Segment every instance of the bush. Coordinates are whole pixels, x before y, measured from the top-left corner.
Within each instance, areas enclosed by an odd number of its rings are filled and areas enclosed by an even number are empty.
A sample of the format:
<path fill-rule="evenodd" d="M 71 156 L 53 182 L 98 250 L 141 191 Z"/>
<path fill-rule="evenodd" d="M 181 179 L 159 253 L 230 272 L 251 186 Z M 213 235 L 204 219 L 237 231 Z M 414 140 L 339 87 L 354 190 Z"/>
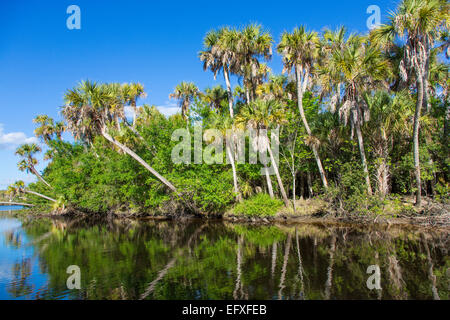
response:
<path fill-rule="evenodd" d="M 253 217 L 275 216 L 278 210 L 282 207 L 283 203 L 280 199 L 272 199 L 269 195 L 261 193 L 236 205 L 233 210 L 233 213 L 237 215 L 242 215 L 246 216 Z"/>

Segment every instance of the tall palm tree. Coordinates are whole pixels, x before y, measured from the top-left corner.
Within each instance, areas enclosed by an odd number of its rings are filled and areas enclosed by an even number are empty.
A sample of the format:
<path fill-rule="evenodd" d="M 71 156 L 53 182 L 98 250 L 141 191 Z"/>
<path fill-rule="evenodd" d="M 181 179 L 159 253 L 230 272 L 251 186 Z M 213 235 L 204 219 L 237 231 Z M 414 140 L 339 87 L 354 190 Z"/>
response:
<path fill-rule="evenodd" d="M 20 171 L 25 171 L 30 172 L 33 174 L 47 186 L 50 188 L 52 188 L 48 182 L 44 180 L 35 167 L 38 163 L 37 159 L 33 157 L 37 153 L 41 152 L 42 150 L 37 144 L 33 143 L 31 144 L 23 144 L 17 148 L 15 154 L 21 157 L 23 159 L 18 163 L 18 167 Z"/>
<path fill-rule="evenodd" d="M 448 28 L 450 24 L 450 6 L 447 0 L 403 0 L 400 4 L 396 12 L 393 12 L 388 23 L 372 30 L 371 39 L 377 42 L 386 44 L 402 38 L 406 39 L 404 56 L 400 66 L 400 74 L 404 82 L 408 81 L 408 73 L 414 74 L 415 78 L 417 95 L 413 134 L 414 155 L 414 159 L 416 182 L 416 206 L 421 207 L 421 172 L 419 154 L 419 139 L 420 117 L 422 107 L 428 105 L 427 93 L 430 68 L 430 59 L 431 51 L 435 44 L 440 38 L 441 32 Z"/>
<path fill-rule="evenodd" d="M 183 118 L 187 119 L 189 111 L 189 108 L 195 97 L 200 96 L 200 91 L 194 83 L 190 82 L 185 82 L 183 81 L 175 87 L 174 92 L 168 96 L 169 98 L 178 100 L 180 105 Z"/>
<path fill-rule="evenodd" d="M 378 91 L 373 94 L 366 94 L 364 98 L 370 111 L 371 117 L 369 124 L 367 127 L 369 139 L 372 145 L 373 152 L 376 158 L 375 167 L 375 172 L 378 192 L 381 196 L 385 196 L 389 191 L 390 170 L 389 161 L 389 155 L 394 143 L 394 139 L 396 135 L 406 135 L 410 128 L 408 124 L 409 118 L 413 116 L 413 107 L 409 95 L 404 91 L 398 93 L 394 96 L 385 91 Z"/>
<path fill-rule="evenodd" d="M 142 84 L 138 83 L 124 83 L 126 84 L 122 84 L 121 88 L 123 96 L 124 99 L 126 104 L 128 104 L 132 107 L 133 111 L 133 127 L 137 126 L 136 125 L 137 113 L 138 113 L 137 106 L 137 100 L 140 98 L 145 98 L 147 95 Z"/>
<path fill-rule="evenodd" d="M 370 114 L 366 103 L 363 98 L 365 92 L 378 88 L 387 86 L 386 82 L 389 72 L 389 66 L 387 60 L 382 56 L 378 47 L 369 43 L 365 37 L 357 36 L 352 36 L 347 39 L 345 45 L 341 48 L 333 48 L 326 57 L 326 61 L 321 64 L 318 68 L 318 72 L 322 88 L 322 90 L 328 90 L 331 97 L 331 112 L 339 104 L 339 115 L 345 126 L 350 123 L 352 131 L 352 137 L 354 132 L 356 133 L 362 165 L 365 176 L 368 195 L 372 194 L 372 191 L 361 128 L 364 123 L 369 120 Z"/>
<path fill-rule="evenodd" d="M 298 106 L 301 118 L 309 137 L 312 137 L 312 133 L 304 112 L 303 103 L 303 96 L 305 92 L 310 84 L 312 74 L 315 62 L 319 54 L 318 49 L 319 38 L 316 32 L 308 32 L 304 26 L 294 29 L 293 33 L 283 32 L 281 41 L 278 47 L 278 51 L 283 57 L 284 71 L 291 72 L 294 68 L 297 85 L 297 98 Z M 328 183 L 319 154 L 317 144 L 313 143 L 311 146 L 319 171 L 324 188 L 328 189 Z"/>
<path fill-rule="evenodd" d="M 229 33 L 225 35 L 225 46 L 230 48 L 235 52 L 236 58 L 235 68 L 238 75 L 244 78 L 243 79 L 247 97 L 247 103 L 249 103 L 255 99 L 256 95 L 256 88 L 263 78 L 267 77 L 269 71 L 266 65 L 259 63 L 261 58 L 266 61 L 270 60 L 272 56 L 272 47 L 273 39 L 269 32 L 263 30 L 261 25 L 252 24 L 247 26 L 246 26 L 241 30 L 237 30 L 233 33 Z"/>
<path fill-rule="evenodd" d="M 72 132 L 75 138 L 91 141 L 97 136 L 101 135 L 123 152 L 129 155 L 137 161 L 173 192 L 179 196 L 177 189 L 166 179 L 161 175 L 139 156 L 124 144 L 115 139 L 109 132 L 109 126 L 113 123 L 115 119 L 119 119 L 118 114 L 123 115 L 123 104 L 117 104 L 117 96 L 113 95 L 114 90 L 111 90 L 111 85 L 106 84 L 100 85 L 94 82 L 87 81 L 83 81 L 76 87 L 67 91 L 65 95 L 65 100 L 66 104 L 63 108 L 62 113 L 67 123 L 68 130 Z"/>
<path fill-rule="evenodd" d="M 199 53 L 199 57 L 203 64 L 203 68 L 205 71 L 209 69 L 213 72 L 215 80 L 218 73 L 222 72 L 224 76 L 227 91 L 229 111 L 232 119 L 234 116 L 233 101 L 233 97 L 230 79 L 231 72 L 236 66 L 237 59 L 236 58 L 236 54 L 233 50 L 237 41 L 237 37 L 233 31 L 227 28 L 220 28 L 222 29 L 209 31 L 206 35 L 203 42 L 204 50 Z M 225 38 L 227 38 L 229 42 L 225 43 Z"/>
<path fill-rule="evenodd" d="M 242 125 L 246 125 L 258 130 L 259 133 L 262 130 L 266 130 L 275 125 L 280 125 L 285 121 L 281 103 L 279 101 L 273 100 L 266 101 L 264 100 L 258 99 L 244 106 L 236 119 L 237 123 Z M 259 137 L 267 140 L 260 144 L 260 152 L 268 152 L 273 167 L 276 175 L 277 180 L 283 200 L 287 208 L 289 205 L 289 201 L 280 175 L 277 162 L 276 163 L 268 137 Z"/>

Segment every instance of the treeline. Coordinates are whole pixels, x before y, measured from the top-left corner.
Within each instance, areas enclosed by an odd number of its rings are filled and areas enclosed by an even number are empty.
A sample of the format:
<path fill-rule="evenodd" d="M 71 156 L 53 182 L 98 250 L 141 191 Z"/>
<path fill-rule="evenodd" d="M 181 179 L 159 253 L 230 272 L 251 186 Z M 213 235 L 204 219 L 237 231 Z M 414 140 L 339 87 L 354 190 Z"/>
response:
<path fill-rule="evenodd" d="M 267 193 L 267 199 L 280 197 L 288 207 L 296 203 L 296 199 L 321 195 L 337 207 L 345 210 L 366 212 L 399 195 L 415 195 L 415 203 L 420 209 L 423 195 L 440 200 L 449 199 L 449 131 L 450 111 L 448 98 L 449 18 L 449 4 L 444 0 L 403 0 L 386 25 L 374 29 L 367 35 L 349 34 L 345 27 L 318 33 L 302 26 L 283 33 L 277 45 L 271 34 L 258 25 L 250 25 L 239 29 L 224 27 L 207 33 L 199 57 L 205 70 L 224 77 L 225 87 L 220 85 L 200 91 L 192 82 L 181 82 L 170 96 L 179 102 L 181 113 L 166 118 L 154 107 L 138 103 L 146 95 L 142 84 L 100 84 L 85 80 L 66 92 L 62 114 L 64 121 L 59 123 L 44 115 L 35 118 L 36 134 L 49 148 L 44 158 L 50 161 L 42 175 L 35 168 L 37 161 L 34 155 L 42 150 L 36 145 L 23 145 L 16 151 L 22 158 L 19 168 L 38 176 L 38 182 L 27 187 L 20 181 L 8 189 L 13 196 L 26 192 L 30 201 L 53 202 L 55 210 L 70 206 L 93 212 L 123 211 L 141 213 L 157 212 L 171 214 L 187 211 L 201 214 L 222 213 L 235 203 L 244 201 L 258 193 Z M 170 138 L 176 129 L 188 129 L 193 136 L 197 126 L 216 129 L 224 134 L 247 128 L 269 131 L 268 140 L 258 145 L 259 151 L 269 154 L 270 164 L 242 164 L 237 161 L 235 148 L 226 149 L 223 154 L 224 164 L 183 164 L 173 162 L 171 156 L 174 147 L 178 142 Z M 274 75 L 267 64 L 275 51 L 281 56 L 284 66 L 283 75 Z M 280 144 L 280 161 L 276 162 L 269 146 L 275 142 Z M 73 134 L 76 143 L 62 141 L 62 134 L 65 130 Z M 270 141 L 270 132 L 275 129 L 280 131 L 279 141 Z M 125 107 L 134 110 L 133 120 L 125 117 Z M 237 77 L 239 85 L 231 87 L 231 77 Z M 274 176 L 269 174 L 266 166 L 274 167 Z M 249 153 L 248 141 L 244 152 Z"/>

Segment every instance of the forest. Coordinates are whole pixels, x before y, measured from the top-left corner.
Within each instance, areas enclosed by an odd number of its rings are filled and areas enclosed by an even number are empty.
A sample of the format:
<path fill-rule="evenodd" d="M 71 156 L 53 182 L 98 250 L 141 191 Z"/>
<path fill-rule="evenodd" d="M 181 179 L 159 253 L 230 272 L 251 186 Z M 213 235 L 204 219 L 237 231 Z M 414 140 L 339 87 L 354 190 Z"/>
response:
<path fill-rule="evenodd" d="M 37 177 L 36 182 L 28 185 L 21 181 L 11 184 L 3 199 L 31 204 L 38 208 L 61 213 L 75 210 L 91 214 L 117 214 L 177 216 L 191 214 L 204 217 L 222 215 L 228 212 L 245 216 L 275 216 L 281 209 L 295 214 L 308 199 L 316 199 L 341 215 L 366 215 L 383 213 L 388 206 L 395 212 L 426 213 L 429 203 L 449 203 L 449 146 L 450 112 L 448 93 L 449 85 L 449 3 L 445 0 L 403 0 L 386 23 L 365 34 L 350 33 L 345 26 L 335 29 L 311 30 L 301 25 L 280 35 L 273 35 L 260 24 L 237 27 L 227 26 L 208 31 L 198 46 L 199 67 L 211 74 L 211 79 L 223 79 L 223 84 L 200 89 L 192 82 L 182 81 L 169 96 L 179 104 L 180 113 L 166 117 L 154 106 L 140 103 L 147 94 L 142 83 L 105 83 L 83 80 L 65 92 L 60 121 L 42 114 L 33 119 L 40 144 L 22 144 L 16 151 L 19 169 Z M 267 155 L 274 172 L 270 175 L 266 165 L 237 162 L 237 147 L 228 145 L 220 156 L 227 160 L 220 164 L 173 163 L 172 151 L 179 142 L 171 138 L 176 129 L 187 129 L 193 137 L 197 128 L 217 130 L 225 135 L 245 129 L 267 132 L 267 141 L 257 144 L 258 151 Z M 274 55 L 280 55 L 284 66 L 282 74 L 274 74 L 268 65 Z M 45 168 L 41 173 L 36 169 L 39 152 L 44 152 Z M 278 162 L 273 158 L 270 145 L 279 144 Z M 246 154 L 250 152 L 251 143 L 247 138 L 243 147 Z M 63 132 L 71 133 L 73 140 L 63 139 Z M 126 117 L 126 110 L 132 110 L 133 117 Z M 280 132 L 275 142 L 271 133 Z M 202 148 L 207 147 L 209 141 L 203 141 Z M 197 146 L 191 144 L 192 154 Z"/>

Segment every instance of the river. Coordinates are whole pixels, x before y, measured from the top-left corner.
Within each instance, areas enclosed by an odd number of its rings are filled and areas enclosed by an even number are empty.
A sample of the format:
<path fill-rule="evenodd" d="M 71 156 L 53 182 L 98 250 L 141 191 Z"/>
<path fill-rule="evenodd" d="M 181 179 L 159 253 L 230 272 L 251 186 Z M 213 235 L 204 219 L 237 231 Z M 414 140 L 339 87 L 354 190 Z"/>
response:
<path fill-rule="evenodd" d="M 448 232 L 433 232 L 416 229 L 345 226 L 330 226 L 313 224 L 258 226 L 208 221 L 195 221 L 185 222 L 118 220 L 95 221 L 83 219 L 39 219 L 15 218 L 10 211 L 1 211 L 0 216 L 0 299 L 391 299 L 449 299 L 449 276 L 450 268 Z M 71 266 L 79 270 L 80 289 L 68 288 L 67 279 L 75 274 Z M 380 290 L 376 290 L 378 269 Z"/>

